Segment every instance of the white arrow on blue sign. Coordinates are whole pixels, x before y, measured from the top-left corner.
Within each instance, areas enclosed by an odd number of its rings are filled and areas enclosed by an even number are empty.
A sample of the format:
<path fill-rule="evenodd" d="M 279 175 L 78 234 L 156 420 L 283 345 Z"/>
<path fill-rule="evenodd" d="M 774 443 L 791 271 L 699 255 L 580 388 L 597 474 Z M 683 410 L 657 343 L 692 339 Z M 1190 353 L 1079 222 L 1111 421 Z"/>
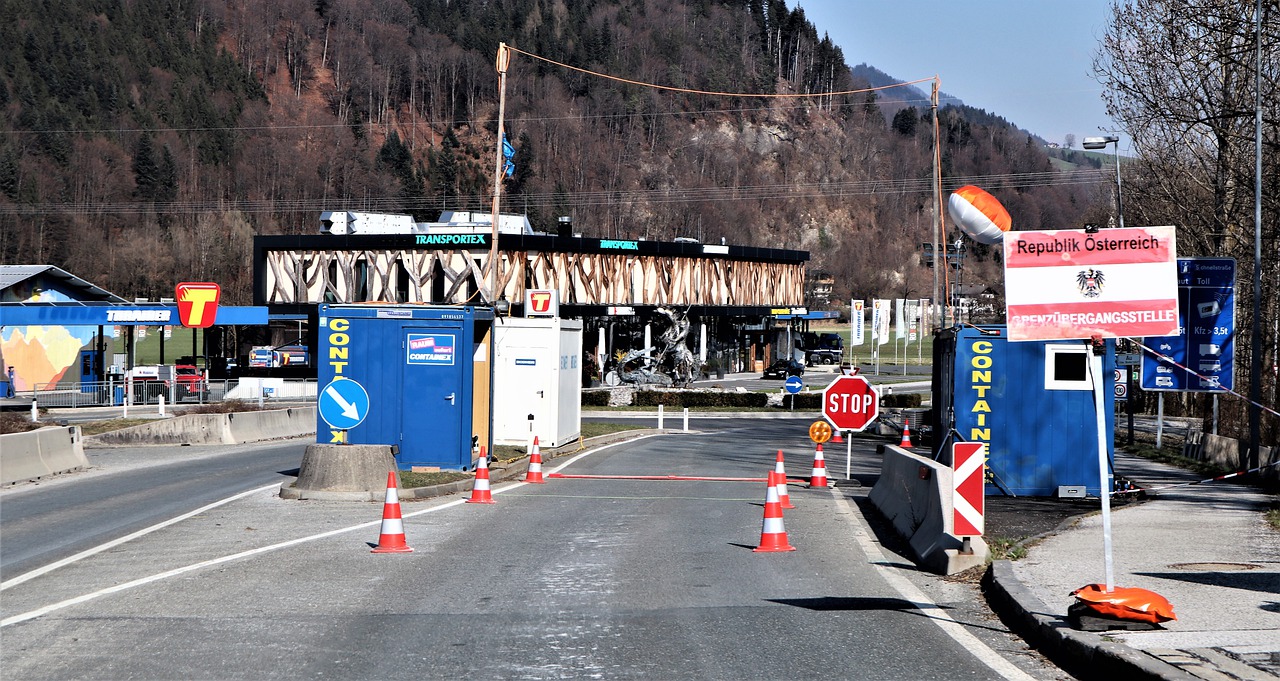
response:
<path fill-rule="evenodd" d="M 803 388 L 803 380 L 798 376 L 788 376 L 784 385 L 786 390 L 790 394 L 798 394 Z"/>
<path fill-rule="evenodd" d="M 353 380 L 345 378 L 336 378 L 322 390 L 318 400 L 318 406 L 321 419 L 334 428 L 340 430 L 348 430 L 357 426 L 364 420 L 369 411 L 370 403 L 368 394 L 361 384 Z"/>

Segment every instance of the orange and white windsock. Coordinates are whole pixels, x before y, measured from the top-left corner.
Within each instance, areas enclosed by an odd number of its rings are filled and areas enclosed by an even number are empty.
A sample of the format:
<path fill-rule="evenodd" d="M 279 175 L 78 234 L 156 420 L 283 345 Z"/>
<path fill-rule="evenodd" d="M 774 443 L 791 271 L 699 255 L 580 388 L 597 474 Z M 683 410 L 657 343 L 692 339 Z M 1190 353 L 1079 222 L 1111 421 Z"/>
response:
<path fill-rule="evenodd" d="M 982 244 L 992 245 L 1000 243 L 1011 227 L 1011 216 L 998 199 L 982 189 L 973 185 L 966 185 L 954 191 L 948 199 L 948 212 L 955 223 L 965 234 Z"/>

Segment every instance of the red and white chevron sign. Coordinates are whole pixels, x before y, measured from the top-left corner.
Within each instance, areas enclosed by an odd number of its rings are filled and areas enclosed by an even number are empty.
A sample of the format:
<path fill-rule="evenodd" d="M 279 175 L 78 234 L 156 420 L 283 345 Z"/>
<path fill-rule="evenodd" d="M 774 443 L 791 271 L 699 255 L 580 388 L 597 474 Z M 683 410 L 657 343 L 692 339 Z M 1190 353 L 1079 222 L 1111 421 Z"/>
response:
<path fill-rule="evenodd" d="M 972 536 L 982 536 L 984 529 L 984 464 L 986 457 L 986 442 L 955 442 L 952 449 L 954 494 L 953 499 L 953 535 L 957 537 Z"/>

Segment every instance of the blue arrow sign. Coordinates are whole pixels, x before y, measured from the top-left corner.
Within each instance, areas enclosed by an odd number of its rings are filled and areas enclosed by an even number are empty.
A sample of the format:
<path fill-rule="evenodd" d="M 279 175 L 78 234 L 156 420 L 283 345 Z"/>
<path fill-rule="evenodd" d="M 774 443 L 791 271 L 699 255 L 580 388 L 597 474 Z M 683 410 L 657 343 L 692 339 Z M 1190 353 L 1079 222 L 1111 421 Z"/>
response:
<path fill-rule="evenodd" d="M 803 380 L 798 376 L 793 375 L 787 378 L 784 385 L 786 391 L 790 394 L 798 394 L 803 388 Z"/>
<path fill-rule="evenodd" d="M 318 400 L 318 406 L 321 419 L 334 428 L 340 430 L 348 430 L 359 425 L 368 414 L 370 406 L 369 396 L 361 384 L 353 380 L 345 378 L 336 378 L 321 391 Z"/>

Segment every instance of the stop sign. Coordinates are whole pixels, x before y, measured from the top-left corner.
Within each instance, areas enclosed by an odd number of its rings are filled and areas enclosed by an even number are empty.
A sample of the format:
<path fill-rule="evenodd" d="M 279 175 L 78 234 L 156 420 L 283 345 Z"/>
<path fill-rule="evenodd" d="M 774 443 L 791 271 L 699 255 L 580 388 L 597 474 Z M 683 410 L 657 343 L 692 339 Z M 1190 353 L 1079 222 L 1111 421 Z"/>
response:
<path fill-rule="evenodd" d="M 878 392 L 865 378 L 859 375 L 845 375 L 839 377 L 823 390 L 823 415 L 838 430 L 862 432 L 879 415 Z"/>

